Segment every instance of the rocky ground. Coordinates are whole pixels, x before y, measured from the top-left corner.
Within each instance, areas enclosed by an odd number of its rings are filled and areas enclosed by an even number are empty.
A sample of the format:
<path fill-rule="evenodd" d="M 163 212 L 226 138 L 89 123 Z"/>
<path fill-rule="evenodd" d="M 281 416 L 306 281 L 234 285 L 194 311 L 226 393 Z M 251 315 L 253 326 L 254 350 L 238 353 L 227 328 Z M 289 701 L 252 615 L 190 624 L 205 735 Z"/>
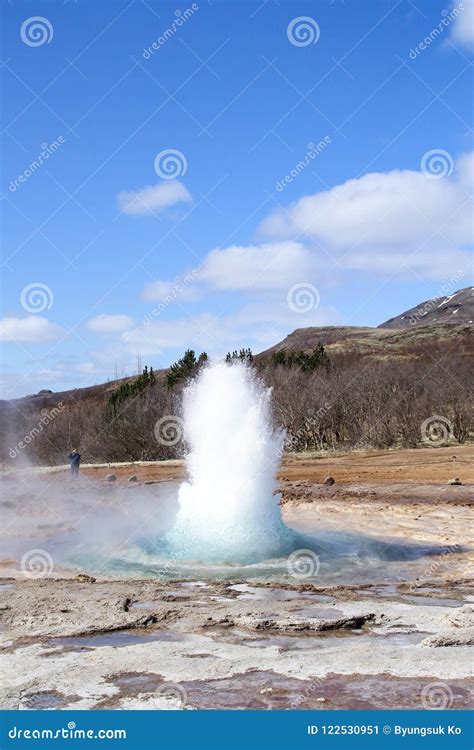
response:
<path fill-rule="evenodd" d="M 447 581 L 441 586 L 428 582 L 416 587 L 375 585 L 322 587 L 313 584 L 277 586 L 235 583 L 113 581 L 87 581 L 79 580 L 4 581 L 2 595 L 2 671 L 5 678 L 0 700 L 4 708 L 270 708 L 393 708 L 467 707 L 469 703 L 470 649 L 474 636 L 467 581 Z"/>
<path fill-rule="evenodd" d="M 283 481 L 301 482 L 306 480 L 321 485 L 328 476 L 333 476 L 337 485 L 350 487 L 354 485 L 366 485 L 385 486 L 388 491 L 391 485 L 439 487 L 449 487 L 448 482 L 457 477 L 465 485 L 474 485 L 474 447 L 469 445 L 448 447 L 380 451 L 352 451 L 348 453 L 338 452 L 287 454 L 283 458 L 279 479 Z M 105 464 L 82 466 L 82 473 L 91 479 L 104 480 L 107 475 L 113 474 L 118 481 L 126 481 L 134 475 L 140 482 L 148 482 L 183 479 L 184 474 L 184 462 L 177 460 L 155 462 L 137 462 L 125 464 Z M 52 474 L 64 471 L 64 467 L 52 467 L 41 470 Z M 444 490 L 452 497 L 457 497 L 460 491 Z"/>
<path fill-rule="evenodd" d="M 469 687 L 474 635 L 474 596 L 470 561 L 473 544 L 470 524 L 473 480 L 468 449 L 460 448 L 454 460 L 452 449 L 441 449 L 438 462 L 432 463 L 435 450 L 339 457 L 333 459 L 297 458 L 285 460 L 279 480 L 285 523 L 299 530 L 349 531 L 368 540 L 383 540 L 385 545 L 430 545 L 431 554 L 359 568 L 357 577 L 331 579 L 319 572 L 306 578 L 287 576 L 271 581 L 247 577 L 234 580 L 117 580 L 55 568 L 47 577 L 33 579 L 23 576 L 15 558 L 3 559 L 3 577 L 0 581 L 0 655 L 2 675 L 0 701 L 3 708 L 76 708 L 80 709 L 123 708 L 271 708 L 464 708 L 473 703 Z M 124 486 L 128 497 L 139 497 L 149 482 L 176 481 L 183 468 L 175 462 L 166 466 L 103 467 L 87 470 L 88 479 L 105 487 L 105 497 L 122 497 L 117 492 Z M 321 484 L 327 476 L 334 476 L 334 485 Z M 106 474 L 115 473 L 116 482 L 105 482 Z M 462 485 L 446 484 L 457 475 Z M 407 470 L 400 473 L 401 457 Z M 43 531 L 51 535 L 54 524 Z"/>

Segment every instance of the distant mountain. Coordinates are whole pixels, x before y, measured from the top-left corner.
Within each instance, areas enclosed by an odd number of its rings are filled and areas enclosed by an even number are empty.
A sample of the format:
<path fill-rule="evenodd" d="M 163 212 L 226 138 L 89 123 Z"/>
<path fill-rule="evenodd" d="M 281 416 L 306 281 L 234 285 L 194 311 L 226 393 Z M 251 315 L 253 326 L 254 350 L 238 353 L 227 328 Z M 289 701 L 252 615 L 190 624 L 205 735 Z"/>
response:
<path fill-rule="evenodd" d="M 436 351 L 446 346 L 457 348 L 461 356 L 473 356 L 474 289 L 469 287 L 443 297 L 432 298 L 401 314 L 384 322 L 376 328 L 348 326 L 307 327 L 295 330 L 279 343 L 258 355 L 257 359 L 266 359 L 278 350 L 297 351 L 309 351 L 322 342 L 329 355 L 350 355 L 356 357 L 367 357 L 381 361 L 394 360 L 405 361 L 435 356 Z"/>
<path fill-rule="evenodd" d="M 374 406 L 368 417 L 373 445 L 388 445 L 403 433 L 405 441 L 419 440 L 420 423 L 430 414 L 453 413 L 453 397 L 461 415 L 456 423 L 466 439 L 465 425 L 470 425 L 469 378 L 474 351 L 473 296 L 471 287 L 442 298 L 425 302 L 375 328 L 350 326 L 307 327 L 295 330 L 270 349 L 255 355 L 254 362 L 274 389 L 274 396 L 290 417 L 292 434 L 301 436 L 305 405 L 313 398 L 314 378 L 308 377 L 307 386 L 297 363 L 297 373 L 287 367 L 289 352 L 310 352 L 322 344 L 330 364 L 319 379 L 324 399 L 330 401 L 340 384 L 348 413 L 363 414 L 373 398 Z M 125 398 L 119 413 L 115 413 L 110 397 L 137 379 L 138 375 L 93 386 L 55 393 L 45 388 L 36 394 L 9 401 L 0 401 L 0 467 L 18 461 L 18 465 L 64 463 L 67 451 L 78 443 L 85 460 L 95 462 L 175 458 L 181 450 L 153 438 L 156 420 L 176 409 L 176 394 L 169 392 L 165 385 L 167 370 L 155 370 L 156 379 L 144 398 Z M 334 410 L 334 419 L 342 420 L 331 438 L 333 448 L 339 440 L 352 440 L 355 446 L 361 438 L 358 426 Z M 393 386 L 397 389 L 396 398 L 389 411 L 398 409 L 395 428 L 382 421 L 377 410 L 381 392 L 389 401 L 394 395 Z M 449 371 L 455 372 L 454 391 L 444 387 Z M 232 351 L 236 345 L 229 339 L 228 349 Z M 407 422 L 409 414 L 412 421 L 408 431 Z"/>
<path fill-rule="evenodd" d="M 377 328 L 403 329 L 411 327 L 444 324 L 472 324 L 474 320 L 474 287 L 468 287 L 457 291 L 450 295 L 433 298 L 423 302 L 401 314 L 380 324 Z"/>
<path fill-rule="evenodd" d="M 451 351 L 458 351 L 462 358 L 474 356 L 473 330 L 474 310 L 474 294 L 472 286 L 448 296 L 426 301 L 402 314 L 387 321 L 376 328 L 351 326 L 308 327 L 295 330 L 279 343 L 255 356 L 257 362 L 265 361 L 275 352 L 283 349 L 287 351 L 308 351 L 322 343 L 331 359 L 349 355 L 354 361 L 362 358 L 377 361 L 396 361 L 405 362 L 436 357 L 437 352 L 445 352 L 448 345 Z M 75 404 L 77 408 L 92 407 L 105 403 L 122 382 L 135 380 L 136 375 L 123 379 L 87 387 L 60 392 L 46 390 L 11 401 L 0 401 L 0 419 L 6 412 L 21 409 L 39 413 L 41 409 L 50 409 L 59 403 Z M 166 370 L 156 370 L 157 383 L 164 380 Z M 229 341 L 229 351 L 235 348 L 233 342 Z"/>
<path fill-rule="evenodd" d="M 438 352 L 457 349 L 462 357 L 474 356 L 473 326 L 459 320 L 458 325 L 444 324 L 418 326 L 414 325 L 403 328 L 333 327 L 316 327 L 297 329 L 279 343 L 256 356 L 257 361 L 268 359 L 274 353 L 281 350 L 292 351 L 308 351 L 322 343 L 331 360 L 340 355 L 350 356 L 355 359 L 367 358 L 379 361 L 411 361 L 426 358 L 435 358 Z"/>

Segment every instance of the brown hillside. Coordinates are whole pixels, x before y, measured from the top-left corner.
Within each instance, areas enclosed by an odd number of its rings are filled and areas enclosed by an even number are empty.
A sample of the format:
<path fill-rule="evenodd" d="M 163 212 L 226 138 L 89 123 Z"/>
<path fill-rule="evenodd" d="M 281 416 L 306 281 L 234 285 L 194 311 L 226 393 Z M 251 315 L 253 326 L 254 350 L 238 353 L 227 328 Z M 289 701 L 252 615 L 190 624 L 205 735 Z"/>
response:
<path fill-rule="evenodd" d="M 353 355 L 357 357 L 372 357 L 377 360 L 386 361 L 392 358 L 399 360 L 409 360 L 434 356 L 437 350 L 455 349 L 465 357 L 474 354 L 472 325 L 439 324 L 435 326 L 427 326 L 399 329 L 352 327 L 329 327 L 297 329 L 278 344 L 259 354 L 257 358 L 268 358 L 272 353 L 282 349 L 294 351 L 311 350 L 319 343 L 324 344 L 328 355 Z"/>

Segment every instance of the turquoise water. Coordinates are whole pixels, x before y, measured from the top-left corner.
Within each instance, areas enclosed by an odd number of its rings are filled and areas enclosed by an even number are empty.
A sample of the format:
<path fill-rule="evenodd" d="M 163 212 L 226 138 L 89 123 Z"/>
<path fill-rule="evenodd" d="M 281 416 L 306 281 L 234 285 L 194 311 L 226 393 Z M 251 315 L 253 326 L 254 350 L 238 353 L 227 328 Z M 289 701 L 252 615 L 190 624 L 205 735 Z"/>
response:
<path fill-rule="evenodd" d="M 325 531 L 304 534 L 286 527 L 288 532 L 280 554 L 270 559 L 251 560 L 244 557 L 237 560 L 210 559 L 209 550 L 203 550 L 201 559 L 198 555 L 192 559 L 179 558 L 165 537 L 154 539 L 139 538 L 125 550 L 115 553 L 111 551 L 106 556 L 95 549 L 68 557 L 67 564 L 90 573 L 122 578 L 143 578 L 197 580 L 241 580 L 258 579 L 302 583 L 347 583 L 406 580 L 408 572 L 415 578 L 418 570 L 425 573 L 431 557 L 446 554 L 445 548 L 418 544 L 401 544 L 388 539 L 375 539 L 345 532 Z"/>

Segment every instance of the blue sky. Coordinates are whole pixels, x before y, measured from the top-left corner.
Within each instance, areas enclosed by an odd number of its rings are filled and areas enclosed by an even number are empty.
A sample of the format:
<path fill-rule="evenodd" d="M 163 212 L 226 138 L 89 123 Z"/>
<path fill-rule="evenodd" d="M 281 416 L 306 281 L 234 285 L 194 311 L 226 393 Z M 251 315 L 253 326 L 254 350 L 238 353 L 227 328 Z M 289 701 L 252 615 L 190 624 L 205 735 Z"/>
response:
<path fill-rule="evenodd" d="M 470 284 L 472 229 L 472 3 L 398 0 L 292 2 L 256 1 L 176 3 L 147 0 L 19 2 L 3 3 L 2 36 L 3 119 L 2 134 L 2 317 L 0 324 L 3 354 L 2 398 L 11 398 L 46 388 L 56 390 L 89 385 L 135 371 L 138 357 L 157 368 L 167 366 L 189 347 L 218 356 L 243 345 L 261 351 L 297 328 L 312 325 L 375 325 L 423 300 Z"/>

